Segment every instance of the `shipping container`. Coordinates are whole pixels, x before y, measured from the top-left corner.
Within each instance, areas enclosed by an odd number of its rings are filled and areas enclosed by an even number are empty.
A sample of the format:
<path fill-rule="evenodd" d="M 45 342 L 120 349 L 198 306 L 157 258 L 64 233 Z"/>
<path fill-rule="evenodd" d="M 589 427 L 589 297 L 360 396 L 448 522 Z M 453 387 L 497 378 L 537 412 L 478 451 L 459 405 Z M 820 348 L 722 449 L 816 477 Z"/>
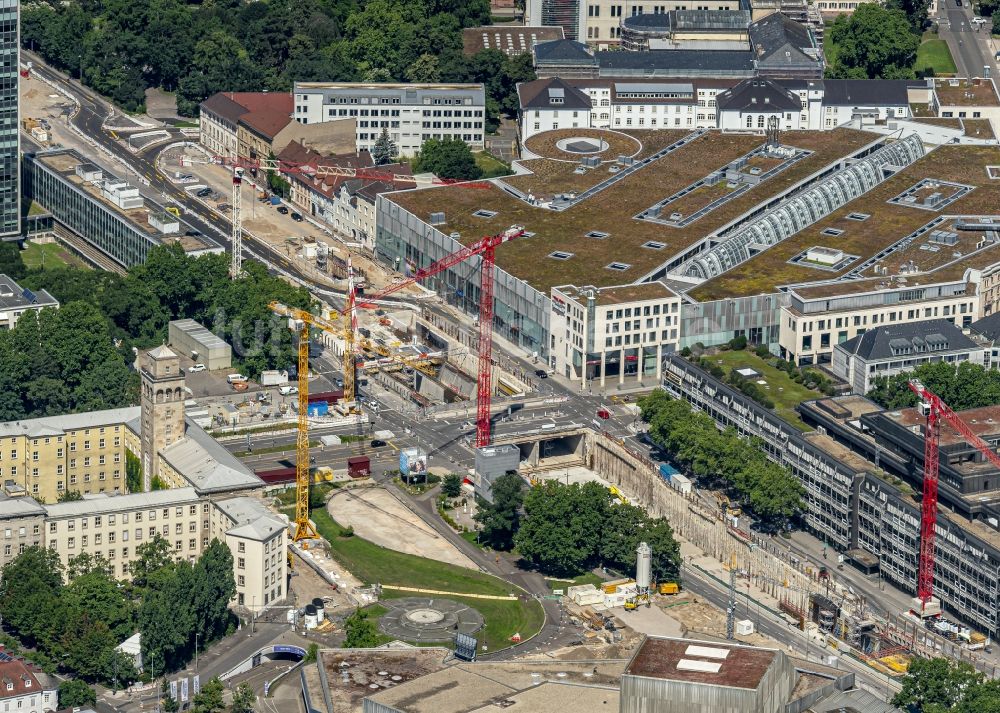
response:
<path fill-rule="evenodd" d="M 348 459 L 348 473 L 351 478 L 358 478 L 369 477 L 371 473 L 370 466 L 370 459 L 366 456 L 355 456 Z"/>
<path fill-rule="evenodd" d="M 675 472 L 669 481 L 670 485 L 683 494 L 686 495 L 691 494 L 693 487 L 690 479 L 683 475 Z"/>
<path fill-rule="evenodd" d="M 334 404 L 343 398 L 343 389 L 331 391 L 310 393 L 308 401 L 311 404 L 315 402 L 326 402 L 329 404 Z"/>
<path fill-rule="evenodd" d="M 661 477 L 665 479 L 669 483 L 674 475 L 678 474 L 678 472 L 675 468 L 670 465 L 666 463 L 661 463 L 659 466 L 659 470 Z"/>
<path fill-rule="evenodd" d="M 256 475 L 267 484 L 277 484 L 294 482 L 296 478 L 296 467 L 288 467 L 261 471 L 257 471 Z"/>
<path fill-rule="evenodd" d="M 310 400 L 308 407 L 308 416 L 313 417 L 326 416 L 329 412 L 329 404 L 325 401 L 314 402 Z"/>

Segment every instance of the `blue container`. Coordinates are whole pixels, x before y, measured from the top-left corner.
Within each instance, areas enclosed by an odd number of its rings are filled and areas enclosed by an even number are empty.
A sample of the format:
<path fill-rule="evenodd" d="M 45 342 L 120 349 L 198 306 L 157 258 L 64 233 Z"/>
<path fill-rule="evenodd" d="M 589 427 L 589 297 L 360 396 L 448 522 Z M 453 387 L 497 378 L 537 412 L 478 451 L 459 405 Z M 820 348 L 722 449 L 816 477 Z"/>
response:
<path fill-rule="evenodd" d="M 659 470 L 661 477 L 665 479 L 669 483 L 671 480 L 672 476 L 679 473 L 677 470 L 670 465 L 662 462 L 659 466 Z"/>
<path fill-rule="evenodd" d="M 317 402 L 313 402 L 308 404 L 308 415 L 311 417 L 324 416 L 328 415 L 329 409 L 329 404 L 325 401 L 321 401 Z"/>
<path fill-rule="evenodd" d="M 281 204 L 281 199 L 279 196 L 275 195 L 270 197 L 270 201 L 272 205 L 276 206 Z"/>

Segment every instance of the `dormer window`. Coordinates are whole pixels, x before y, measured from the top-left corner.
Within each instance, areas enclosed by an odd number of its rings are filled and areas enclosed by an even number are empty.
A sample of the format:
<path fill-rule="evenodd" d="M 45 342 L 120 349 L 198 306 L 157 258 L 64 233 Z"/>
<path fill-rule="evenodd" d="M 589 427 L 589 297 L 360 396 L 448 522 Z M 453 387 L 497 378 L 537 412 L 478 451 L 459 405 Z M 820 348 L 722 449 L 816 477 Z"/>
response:
<path fill-rule="evenodd" d="M 9 691 L 13 691 L 14 686 L 12 681 L 7 681 L 6 684 L 6 690 Z"/>

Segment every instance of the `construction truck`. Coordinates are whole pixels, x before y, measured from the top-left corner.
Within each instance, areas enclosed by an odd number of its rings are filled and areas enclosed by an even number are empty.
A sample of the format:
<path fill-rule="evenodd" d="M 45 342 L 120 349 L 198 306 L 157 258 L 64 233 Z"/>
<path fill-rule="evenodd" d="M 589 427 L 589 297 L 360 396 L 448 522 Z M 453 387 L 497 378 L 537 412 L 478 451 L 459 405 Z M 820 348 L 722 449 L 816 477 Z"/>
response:
<path fill-rule="evenodd" d="M 679 594 L 680 588 L 677 582 L 663 582 L 658 584 L 657 588 L 657 592 L 662 595 L 674 595 Z"/>

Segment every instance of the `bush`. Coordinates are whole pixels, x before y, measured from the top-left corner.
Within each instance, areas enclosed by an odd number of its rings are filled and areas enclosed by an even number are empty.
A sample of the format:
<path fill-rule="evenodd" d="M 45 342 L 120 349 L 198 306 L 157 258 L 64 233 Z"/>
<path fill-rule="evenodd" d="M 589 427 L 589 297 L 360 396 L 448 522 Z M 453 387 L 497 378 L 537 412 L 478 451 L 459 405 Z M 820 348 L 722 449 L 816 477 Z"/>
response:
<path fill-rule="evenodd" d="M 734 350 L 742 350 L 746 349 L 748 341 L 746 337 L 742 335 L 736 337 L 729 342 L 729 347 Z"/>
<path fill-rule="evenodd" d="M 353 537 L 355 533 L 353 526 L 349 526 L 342 528 L 340 532 L 340 536 L 346 538 Z"/>
<path fill-rule="evenodd" d="M 757 356 L 766 359 L 772 356 L 770 351 L 766 345 L 761 344 L 756 347 L 755 352 Z"/>

